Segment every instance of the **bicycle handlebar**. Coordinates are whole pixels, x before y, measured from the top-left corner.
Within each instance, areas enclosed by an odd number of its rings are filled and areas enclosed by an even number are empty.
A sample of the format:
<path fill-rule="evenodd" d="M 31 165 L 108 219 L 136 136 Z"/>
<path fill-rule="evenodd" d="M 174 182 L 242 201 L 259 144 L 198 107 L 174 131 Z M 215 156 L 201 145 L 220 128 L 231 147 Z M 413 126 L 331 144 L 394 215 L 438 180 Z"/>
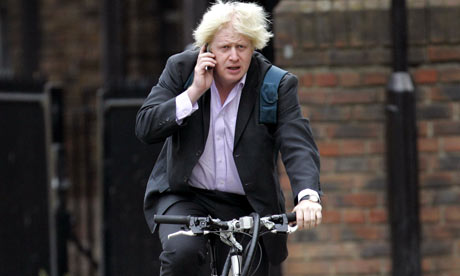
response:
<path fill-rule="evenodd" d="M 200 217 L 193 217 L 189 215 L 188 216 L 172 215 L 155 215 L 154 218 L 154 222 L 161 224 L 181 224 L 189 226 L 191 222 L 192 224 L 192 220 Z M 283 215 L 286 215 L 288 222 L 295 222 L 296 220 L 296 213 L 287 213 L 285 214 L 267 216 L 263 218 L 268 218 L 271 220 L 277 220 L 282 219 Z M 225 223 L 219 220 L 218 221 L 214 221 L 214 224 L 218 225 L 221 227 L 225 226 L 226 221 Z M 201 217 L 204 218 L 206 217 Z"/>
<path fill-rule="evenodd" d="M 188 225 L 190 221 L 191 217 L 192 216 L 186 216 L 166 215 L 156 215 L 154 216 L 154 220 L 156 223 L 165 224 L 181 224 Z"/>
<path fill-rule="evenodd" d="M 296 214 L 295 212 L 293 213 L 286 213 L 288 221 L 289 222 L 295 222 L 296 220 Z"/>

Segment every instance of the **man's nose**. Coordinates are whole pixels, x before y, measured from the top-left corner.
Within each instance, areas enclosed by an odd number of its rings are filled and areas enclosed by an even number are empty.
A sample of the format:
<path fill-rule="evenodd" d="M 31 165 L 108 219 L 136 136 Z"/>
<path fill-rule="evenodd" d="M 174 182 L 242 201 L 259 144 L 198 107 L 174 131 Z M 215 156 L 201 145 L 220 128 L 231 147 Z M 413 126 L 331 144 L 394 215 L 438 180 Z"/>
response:
<path fill-rule="evenodd" d="M 230 59 L 236 61 L 234 60 L 238 60 L 238 55 L 237 51 L 235 47 L 231 47 L 230 52 Z"/>

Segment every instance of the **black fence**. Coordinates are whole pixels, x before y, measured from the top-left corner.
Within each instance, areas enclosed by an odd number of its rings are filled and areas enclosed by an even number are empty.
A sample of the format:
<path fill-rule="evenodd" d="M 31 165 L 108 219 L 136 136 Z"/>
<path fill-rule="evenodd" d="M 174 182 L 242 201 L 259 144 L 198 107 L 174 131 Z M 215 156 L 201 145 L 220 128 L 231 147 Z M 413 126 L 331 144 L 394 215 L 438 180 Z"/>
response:
<path fill-rule="evenodd" d="M 98 108 L 99 112 L 98 117 L 100 132 L 101 166 L 102 176 L 101 181 L 103 189 L 103 275 L 111 276 L 124 275 L 159 275 L 158 257 L 161 247 L 156 237 L 150 233 L 143 215 L 143 201 L 146 183 L 155 161 L 161 149 L 162 144 L 150 145 L 143 144 L 134 136 L 135 118 L 137 112 L 149 90 L 150 89 L 146 87 L 120 89 L 100 92 Z M 130 94 L 132 98 L 125 97 Z"/>
<path fill-rule="evenodd" d="M 58 160 L 62 154 L 62 114 L 61 91 L 45 88 L 45 83 L 31 84 L 26 82 L 0 81 L 0 275 L 64 275 L 68 267 L 67 243 L 70 239 L 68 226 L 69 215 L 66 210 L 59 192 L 60 181 Z M 103 192 L 102 200 L 103 220 L 102 260 L 98 275 L 159 275 L 158 257 L 160 250 L 160 243 L 149 231 L 143 215 L 143 198 L 148 177 L 162 145 L 143 145 L 134 135 L 135 116 L 149 88 L 145 88 L 113 90 L 101 94 L 98 107 L 98 121 L 100 133 L 99 147 L 101 151 L 98 156 L 101 188 Z M 63 207 L 64 219 L 60 219 L 59 212 Z M 131 94 L 132 98 L 124 97 Z"/>
<path fill-rule="evenodd" d="M 50 184 L 52 168 L 51 155 L 51 123 L 50 96 L 42 83 L 36 84 L 9 81 L 5 82 L 0 81 L 0 226 L 0 275 L 54 275 L 53 269 L 56 258 L 54 238 L 54 224 L 51 207 L 52 197 Z"/>

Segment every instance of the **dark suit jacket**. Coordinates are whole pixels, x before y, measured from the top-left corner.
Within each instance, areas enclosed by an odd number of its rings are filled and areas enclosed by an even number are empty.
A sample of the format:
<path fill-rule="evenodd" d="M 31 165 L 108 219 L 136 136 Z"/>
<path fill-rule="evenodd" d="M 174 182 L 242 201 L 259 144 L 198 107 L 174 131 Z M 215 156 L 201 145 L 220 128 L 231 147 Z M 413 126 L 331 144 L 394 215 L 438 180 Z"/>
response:
<path fill-rule="evenodd" d="M 271 65 L 260 53 L 254 52 L 241 97 L 236 124 L 233 156 L 247 199 L 255 211 L 262 215 L 275 214 L 285 212 L 284 197 L 279 184 L 277 166 L 278 152 L 280 152 L 291 183 L 293 198 L 303 189 L 309 188 L 320 192 L 319 177 L 319 155 L 307 120 L 302 116 L 297 94 L 297 78 L 289 73 L 281 80 L 278 96 L 277 125 L 259 124 L 259 92 L 265 73 Z M 164 212 L 169 205 L 180 199 L 180 193 L 189 191 L 188 180 L 204 149 L 209 130 L 210 114 L 210 92 L 206 92 L 198 101 L 199 108 L 179 126 L 176 122 L 175 97 L 184 91 L 184 85 L 195 66 L 198 51 L 186 51 L 169 58 L 157 85 L 153 87 L 138 113 L 136 123 L 136 136 L 145 143 L 153 143 L 165 141 L 164 146 L 153 169 L 147 185 L 144 205 L 146 219 L 153 233 L 155 226 L 152 215 Z M 277 263 L 283 260 L 287 254 L 284 238 L 280 245 L 268 251 L 275 251 L 270 258 L 272 262 Z M 158 198 L 162 193 L 172 193 L 177 195 L 167 204 L 157 204 Z M 273 244 L 269 237 L 263 243 Z"/>

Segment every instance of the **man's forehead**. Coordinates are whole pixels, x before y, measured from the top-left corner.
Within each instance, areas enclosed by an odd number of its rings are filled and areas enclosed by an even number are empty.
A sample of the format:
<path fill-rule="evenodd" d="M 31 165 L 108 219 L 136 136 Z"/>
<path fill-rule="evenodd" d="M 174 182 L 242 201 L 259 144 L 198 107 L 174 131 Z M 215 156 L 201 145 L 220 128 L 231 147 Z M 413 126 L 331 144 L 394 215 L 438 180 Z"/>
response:
<path fill-rule="evenodd" d="M 215 36 L 214 34 L 213 42 L 216 42 L 217 44 L 232 43 L 250 43 L 250 41 L 247 37 L 242 34 L 237 32 L 233 27 L 225 27 L 216 32 Z"/>

